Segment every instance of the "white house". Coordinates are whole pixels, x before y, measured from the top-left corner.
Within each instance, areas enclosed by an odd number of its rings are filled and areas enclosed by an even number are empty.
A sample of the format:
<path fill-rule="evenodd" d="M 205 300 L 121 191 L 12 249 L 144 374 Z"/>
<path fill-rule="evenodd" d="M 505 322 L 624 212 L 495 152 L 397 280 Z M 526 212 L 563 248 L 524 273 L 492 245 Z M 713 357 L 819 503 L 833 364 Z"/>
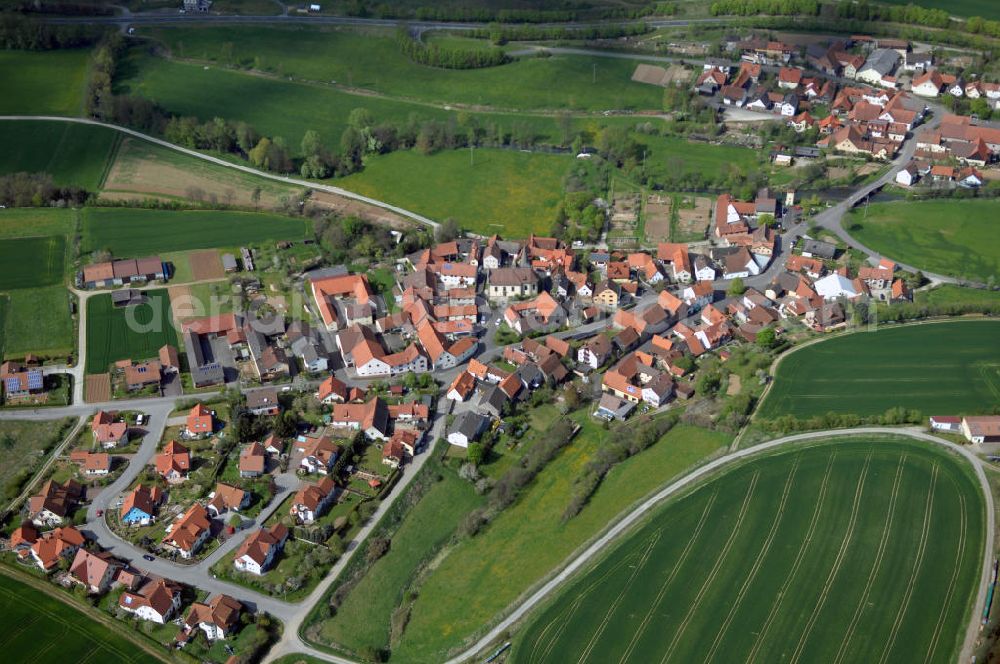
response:
<path fill-rule="evenodd" d="M 913 185 L 919 178 L 918 170 L 912 162 L 897 173 L 895 179 L 895 183 L 908 187 Z"/>
<path fill-rule="evenodd" d="M 134 615 L 140 619 L 161 624 L 165 624 L 181 606 L 181 593 L 177 587 L 161 579 L 155 581 L 151 581 L 141 588 L 138 593 L 124 592 L 119 599 L 119 608 Z"/>
<path fill-rule="evenodd" d="M 282 550 L 289 533 L 287 527 L 279 522 L 269 529 L 262 528 L 250 535 L 237 550 L 234 561 L 234 565 L 237 570 L 260 576 L 269 569 L 278 553 Z"/>
<path fill-rule="evenodd" d="M 469 444 L 475 441 L 486 427 L 489 421 L 489 419 L 475 412 L 467 411 L 460 416 L 453 426 L 447 437 L 448 442 L 453 445 L 467 448 Z"/>
<path fill-rule="evenodd" d="M 814 282 L 815 291 L 826 300 L 834 300 L 843 297 L 850 299 L 856 298 L 858 294 L 853 285 L 850 279 L 836 273 L 832 273 Z"/>
<path fill-rule="evenodd" d="M 595 370 L 604 364 L 611 352 L 612 348 L 611 342 L 609 338 L 603 334 L 599 334 L 586 342 L 578 349 L 577 356 L 578 362 L 586 365 Z"/>

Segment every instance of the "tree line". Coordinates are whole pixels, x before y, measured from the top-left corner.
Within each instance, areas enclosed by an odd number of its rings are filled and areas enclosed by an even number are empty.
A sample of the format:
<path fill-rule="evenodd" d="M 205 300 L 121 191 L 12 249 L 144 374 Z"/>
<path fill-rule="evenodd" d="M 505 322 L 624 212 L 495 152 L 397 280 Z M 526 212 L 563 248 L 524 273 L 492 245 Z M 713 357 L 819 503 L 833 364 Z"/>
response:
<path fill-rule="evenodd" d="M 96 43 L 109 31 L 102 26 L 77 24 L 67 25 L 51 25 L 32 18 L 12 13 L 4 12 L 0 14 L 0 48 L 11 50 L 49 50 L 85 47 Z"/>
<path fill-rule="evenodd" d="M 54 184 L 51 174 L 40 172 L 35 173 L 19 172 L 0 176 L 0 204 L 7 207 L 63 207 L 83 204 L 88 199 L 88 192 L 82 188 L 76 187 L 59 187 Z"/>
<path fill-rule="evenodd" d="M 400 29 L 397 34 L 397 44 L 401 51 L 407 58 L 416 63 L 428 66 L 450 69 L 474 69 L 498 66 L 511 62 L 512 58 L 498 48 L 482 49 L 462 49 L 441 47 L 435 44 L 426 44 L 411 37 L 405 29 Z"/>
<path fill-rule="evenodd" d="M 713 16 L 728 15 L 749 16 L 761 14 L 774 15 L 817 15 L 820 10 L 820 3 L 815 0 L 718 0 L 710 5 L 710 14 Z"/>
<path fill-rule="evenodd" d="M 582 4 L 579 8 L 551 9 L 506 8 L 496 9 L 486 6 L 459 6 L 455 4 L 435 3 L 414 8 L 401 7 L 399 3 L 377 3 L 355 0 L 344 7 L 344 13 L 349 16 L 372 17 L 387 19 L 414 19 L 428 21 L 457 22 L 496 22 L 508 24 L 531 23 L 551 23 L 592 20 L 637 19 L 652 15 L 673 15 L 677 10 L 676 2 L 650 2 L 637 6 L 618 6 L 592 7 Z"/>

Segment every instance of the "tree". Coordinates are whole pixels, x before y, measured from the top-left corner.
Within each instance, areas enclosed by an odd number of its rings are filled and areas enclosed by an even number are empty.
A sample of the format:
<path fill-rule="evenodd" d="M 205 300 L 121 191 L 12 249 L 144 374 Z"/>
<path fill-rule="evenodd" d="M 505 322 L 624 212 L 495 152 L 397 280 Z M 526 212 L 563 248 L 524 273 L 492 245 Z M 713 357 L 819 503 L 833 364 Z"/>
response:
<path fill-rule="evenodd" d="M 716 371 L 706 372 L 701 374 L 696 383 L 696 391 L 703 396 L 712 396 L 717 392 L 721 384 L 721 377 Z"/>
<path fill-rule="evenodd" d="M 355 108 L 350 113 L 348 117 L 348 125 L 360 132 L 370 128 L 375 122 L 372 114 L 367 108 Z"/>
<path fill-rule="evenodd" d="M 262 188 L 258 185 L 253 188 L 251 195 L 251 199 L 255 207 L 255 210 L 259 210 L 259 204 L 261 196 Z"/>
<path fill-rule="evenodd" d="M 743 294 L 746 290 L 746 288 L 742 279 L 738 277 L 732 280 L 728 288 L 727 293 L 730 296 L 738 296 Z"/>
<path fill-rule="evenodd" d="M 304 135 L 301 142 L 301 151 L 306 157 L 313 156 L 318 156 L 321 152 L 323 148 L 322 142 L 319 133 L 314 130 L 307 130 Z"/>
<path fill-rule="evenodd" d="M 757 333 L 755 340 L 756 344 L 763 348 L 768 349 L 773 348 L 777 340 L 775 330 L 770 327 L 765 327 Z"/>
<path fill-rule="evenodd" d="M 438 242 L 448 242 L 461 236 L 461 230 L 456 220 L 450 217 L 444 220 L 438 227 L 435 234 Z"/>

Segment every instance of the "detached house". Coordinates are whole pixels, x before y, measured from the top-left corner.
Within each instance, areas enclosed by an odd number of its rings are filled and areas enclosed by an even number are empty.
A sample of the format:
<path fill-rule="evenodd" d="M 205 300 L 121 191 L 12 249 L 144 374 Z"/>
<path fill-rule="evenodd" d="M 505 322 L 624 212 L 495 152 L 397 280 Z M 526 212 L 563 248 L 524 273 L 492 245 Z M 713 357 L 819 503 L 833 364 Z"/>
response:
<path fill-rule="evenodd" d="M 251 494 L 241 488 L 220 482 L 216 486 L 207 504 L 207 509 L 214 517 L 218 517 L 228 511 L 237 512 L 249 506 L 251 499 Z"/>
<path fill-rule="evenodd" d="M 290 513 L 300 523 L 309 525 L 323 514 L 333 501 L 335 495 L 336 485 L 333 479 L 327 476 L 315 484 L 306 485 L 297 492 L 292 500 Z"/>
<path fill-rule="evenodd" d="M 588 366 L 595 371 L 604 364 L 610 356 L 612 351 L 612 345 L 610 339 L 603 334 L 599 334 L 583 344 L 577 351 L 577 361 Z"/>
<path fill-rule="evenodd" d="M 208 512 L 205 507 L 196 503 L 167 528 L 167 534 L 163 540 L 164 544 L 174 549 L 184 558 L 190 558 L 194 556 L 211 535 L 211 523 Z"/>
<path fill-rule="evenodd" d="M 242 478 L 253 478 L 261 476 L 265 472 L 267 455 L 263 447 L 260 443 L 254 442 L 247 446 L 241 451 L 238 464 L 239 473 Z"/>
<path fill-rule="evenodd" d="M 202 404 L 199 403 L 191 409 L 186 419 L 185 435 L 190 438 L 199 438 L 211 435 L 214 430 L 214 418 L 211 411 Z"/>
<path fill-rule="evenodd" d="M 520 297 L 532 297 L 538 294 L 538 277 L 531 268 L 512 267 L 493 269 L 489 274 L 486 287 L 487 298 L 491 301 Z"/>
<path fill-rule="evenodd" d="M 331 421 L 332 425 L 362 431 L 370 439 L 376 439 L 383 440 L 388 438 L 388 410 L 384 401 L 376 397 L 364 404 L 338 404 L 334 406 Z"/>
<path fill-rule="evenodd" d="M 346 384 L 332 375 L 324 380 L 320 385 L 316 394 L 316 398 L 323 404 L 342 403 L 347 401 L 347 396 L 348 390 Z"/>
<path fill-rule="evenodd" d="M 276 388 L 264 388 L 246 392 L 246 407 L 248 411 L 255 415 L 265 415 L 272 416 L 280 413 L 280 404 L 278 400 L 278 392 Z"/>
<path fill-rule="evenodd" d="M 84 549 L 78 549 L 69 570 L 70 576 L 73 580 L 86 588 L 88 592 L 98 594 L 106 592 L 110 587 L 115 575 L 122 565 L 107 552 L 92 553 Z"/>
<path fill-rule="evenodd" d="M 188 449 L 176 441 L 171 441 L 165 446 L 164 450 L 155 456 L 155 470 L 170 483 L 176 483 L 186 480 L 191 467 L 190 453 Z"/>
<path fill-rule="evenodd" d="M 234 565 L 237 570 L 257 575 L 262 575 L 271 567 L 276 557 L 283 548 L 289 533 L 288 528 L 279 522 L 268 529 L 262 528 L 250 535 L 237 550 L 234 561 Z"/>
<path fill-rule="evenodd" d="M 91 423 L 92 433 L 95 442 L 105 448 L 109 449 L 128 443 L 128 424 L 123 421 L 116 421 L 116 416 L 109 412 L 99 410 L 94 416 Z"/>
<path fill-rule="evenodd" d="M 47 572 L 53 570 L 61 560 L 70 558 L 86 543 L 83 534 L 71 526 L 57 528 L 42 535 L 31 545 L 31 554 L 36 563 L 42 570 Z"/>
<path fill-rule="evenodd" d="M 149 487 L 139 484 L 125 497 L 119 512 L 122 523 L 130 526 L 134 525 L 145 526 L 153 522 L 155 514 L 164 497 L 163 492 L 155 485 Z"/>
<path fill-rule="evenodd" d="M 163 624 L 170 620 L 181 605 L 181 593 L 179 588 L 176 584 L 161 579 L 147 582 L 137 593 L 125 592 L 119 597 L 119 608 L 134 615 L 143 620 Z"/>
<path fill-rule="evenodd" d="M 243 608 L 239 601 L 227 595 L 218 594 L 206 604 L 200 603 L 193 603 L 184 621 L 186 629 L 190 631 L 199 627 L 205 634 L 207 640 L 212 641 L 225 638 L 231 635 L 240 623 L 239 619 Z"/>

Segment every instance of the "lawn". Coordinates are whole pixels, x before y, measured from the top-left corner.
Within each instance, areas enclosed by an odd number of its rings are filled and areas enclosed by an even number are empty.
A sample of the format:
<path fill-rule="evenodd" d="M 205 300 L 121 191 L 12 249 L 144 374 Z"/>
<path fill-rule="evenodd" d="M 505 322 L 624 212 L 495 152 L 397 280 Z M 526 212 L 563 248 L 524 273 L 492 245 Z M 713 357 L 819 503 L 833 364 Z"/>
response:
<path fill-rule="evenodd" d="M 52 175 L 54 183 L 59 186 L 78 186 L 92 192 L 99 189 L 110 159 L 120 135 L 117 131 L 107 128 L 62 122 L 28 121 L 0 121 L 0 142 L 5 148 L 0 154 L 0 174 L 19 172 L 44 172 Z"/>
<path fill-rule="evenodd" d="M 13 661 L 29 661 L 39 664 L 60 664 L 90 660 L 111 664 L 150 661 L 157 657 L 149 651 L 138 648 L 135 643 L 69 605 L 4 574 L 0 574 L 0 612 L 10 626 L 5 630 L 4 650 Z"/>
<path fill-rule="evenodd" d="M 311 629 L 309 636 L 328 643 L 337 643 L 355 652 L 367 646 L 381 649 L 389 643 L 391 615 L 403 599 L 403 593 L 411 583 L 420 565 L 446 542 L 463 516 L 483 502 L 469 482 L 461 479 L 452 471 L 443 471 L 432 464 L 424 471 L 440 473 L 442 480 L 431 487 L 425 495 L 409 512 L 392 538 L 392 546 L 389 552 L 366 571 L 364 576 L 339 607 L 334 618 L 321 623 L 317 634 Z"/>
<path fill-rule="evenodd" d="M 953 322 L 884 327 L 873 333 L 859 332 L 824 340 L 788 354 L 778 366 L 773 385 L 757 413 L 761 418 L 789 415 L 806 417 L 833 412 L 866 416 L 880 414 L 892 407 L 915 409 L 927 416 L 990 412 L 1000 397 L 1000 321 L 953 321 Z"/>
<path fill-rule="evenodd" d="M 65 238 L 61 236 L 45 236 L 28 238 L 6 239 L 0 244 L 0 290 L 48 286 L 59 284 L 62 280 L 65 268 L 66 246 Z"/>
<path fill-rule="evenodd" d="M 578 55 L 556 55 L 545 58 L 526 56 L 502 66 L 464 70 L 437 68 L 416 64 L 404 56 L 396 44 L 394 30 L 362 30 L 315 28 L 231 27 L 157 28 L 148 32 L 168 45 L 175 56 L 253 68 L 284 76 L 375 91 L 382 95 L 442 104 L 459 104 L 521 110 L 558 109 L 597 111 L 613 109 L 662 110 L 662 89 L 630 81 L 637 61 Z M 458 47 L 458 42 L 450 41 L 448 47 Z M 477 49 L 489 42 L 479 41 Z"/>
<path fill-rule="evenodd" d="M 730 442 L 727 435 L 679 425 L 651 448 L 613 468 L 581 514 L 563 524 L 560 518 L 571 497 L 574 480 L 608 434 L 582 410 L 573 417 L 585 427 L 572 443 L 544 469 L 515 504 L 505 510 L 480 534 L 457 545 L 434 569 L 419 589 L 409 623 L 399 643 L 393 645 L 393 654 L 402 661 L 419 662 L 443 661 L 443 654 L 481 630 L 514 602 L 519 596 L 559 566 L 576 549 L 604 529 L 622 510 Z"/>
<path fill-rule="evenodd" d="M 143 210 L 112 208 L 86 208 L 83 213 L 83 252 L 108 249 L 117 257 L 135 257 L 164 252 L 245 245 L 268 241 L 303 239 L 310 234 L 308 221 L 271 214 L 246 212 L 190 210 L 185 211 Z"/>
<path fill-rule="evenodd" d="M 444 151 L 427 157 L 413 151 L 401 151 L 370 160 L 362 172 L 334 181 L 336 185 L 401 206 L 434 219 L 454 218 L 463 228 L 482 235 L 498 234 L 511 238 L 525 238 L 531 233 L 546 234 L 552 226 L 562 191 L 562 179 L 572 162 L 571 158 L 563 155 L 532 154 L 500 149 L 477 149 L 471 159 L 468 150 Z"/>
<path fill-rule="evenodd" d="M 577 578 L 516 637 L 509 661 L 680 662 L 703 661 L 894 661 L 955 662 L 979 581 L 985 519 L 984 500 L 969 468 L 956 457 L 909 439 L 837 441 L 789 450 L 732 468 L 663 508 L 582 577 Z"/>
<path fill-rule="evenodd" d="M 129 92 L 149 98 L 175 114 L 194 116 L 206 121 L 218 116 L 247 122 L 266 135 L 284 137 L 292 151 L 298 152 L 304 133 L 310 129 L 317 130 L 328 147 L 337 149 L 350 112 L 357 108 L 369 109 L 377 123 L 388 122 L 400 125 L 431 120 L 454 119 L 462 130 L 469 122 L 485 128 L 494 125 L 503 133 L 509 133 L 516 127 L 539 138 L 552 138 L 560 135 L 556 119 L 550 115 L 536 115 L 446 110 L 422 103 L 393 100 L 377 96 L 352 94 L 319 84 L 287 81 L 217 68 L 171 61 L 132 51 L 123 67 L 127 72 L 117 83 L 119 92 Z M 587 116 L 574 121 L 574 128 L 592 132 L 603 126 L 616 125 L 633 126 L 636 121 L 634 117 Z"/>
<path fill-rule="evenodd" d="M 156 357 L 160 348 L 167 344 L 177 347 L 177 334 L 172 321 L 169 297 L 165 288 L 142 291 L 148 302 L 133 307 L 117 308 L 112 305 L 110 294 L 97 294 L 87 299 L 87 344 L 86 373 L 91 374 L 105 373 L 113 362 L 123 359 L 142 360 Z"/>
<path fill-rule="evenodd" d="M 939 200 L 935 201 L 882 203 L 869 206 L 866 213 L 862 209 L 853 211 L 842 223 L 858 241 L 890 258 L 926 271 L 981 281 L 1000 279 L 1000 234 L 996 234 L 995 221 L 1000 215 L 1000 201 L 988 200 Z"/>
<path fill-rule="evenodd" d="M 29 352 L 45 357 L 63 357 L 73 352 L 75 344 L 73 320 L 70 313 L 70 294 L 64 286 L 51 286 L 40 288 L 25 288 L 8 291 L 9 302 L 5 332 L 5 353 L 7 357 L 22 357 Z"/>
<path fill-rule="evenodd" d="M 0 89 L 3 93 L 0 97 L 0 114 L 9 115 L 19 114 L 76 116 L 81 113 L 87 75 L 89 51 L 85 49 L 28 52 L 22 51 L 0 51 Z"/>

